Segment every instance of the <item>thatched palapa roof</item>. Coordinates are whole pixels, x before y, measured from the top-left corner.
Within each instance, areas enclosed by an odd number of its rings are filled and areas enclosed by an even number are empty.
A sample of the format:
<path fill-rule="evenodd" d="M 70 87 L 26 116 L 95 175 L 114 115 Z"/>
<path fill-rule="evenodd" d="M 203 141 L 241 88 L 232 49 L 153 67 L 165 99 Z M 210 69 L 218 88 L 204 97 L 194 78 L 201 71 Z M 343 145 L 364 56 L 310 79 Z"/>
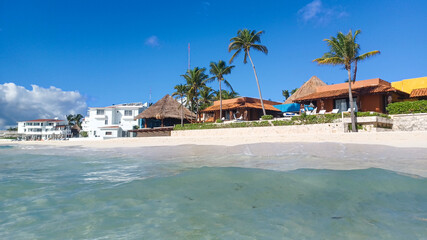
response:
<path fill-rule="evenodd" d="M 312 76 L 309 80 L 302 85 L 298 90 L 287 99 L 286 98 L 285 104 L 293 103 L 295 99 L 304 97 L 308 95 L 312 94 L 316 92 L 317 87 L 327 85 L 326 83 L 325 83 L 316 76 Z"/>
<path fill-rule="evenodd" d="M 164 119 L 168 118 L 181 119 L 181 104 L 168 94 L 161 99 L 141 113 L 134 118 L 136 119 L 147 118 Z M 183 115 L 185 119 L 195 119 L 196 115 L 186 108 L 184 107 L 183 111 Z"/>

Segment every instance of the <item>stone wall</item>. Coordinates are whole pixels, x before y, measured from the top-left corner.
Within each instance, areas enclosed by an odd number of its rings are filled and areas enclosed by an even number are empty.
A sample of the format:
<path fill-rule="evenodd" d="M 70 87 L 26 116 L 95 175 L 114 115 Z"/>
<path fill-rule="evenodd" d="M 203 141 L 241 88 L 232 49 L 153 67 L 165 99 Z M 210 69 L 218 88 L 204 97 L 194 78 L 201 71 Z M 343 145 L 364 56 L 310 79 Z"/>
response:
<path fill-rule="evenodd" d="M 420 113 L 416 114 L 405 114 L 391 115 L 391 117 L 393 121 L 393 128 L 392 126 L 393 131 L 427 131 L 427 113 Z"/>
<path fill-rule="evenodd" d="M 215 129 L 193 130 L 188 130 L 172 131 L 171 136 L 183 137 L 206 136 L 216 136 L 220 137 L 233 136 L 231 137 L 240 136 L 243 138 L 254 136 L 254 137 L 261 136 L 279 136 L 297 134 L 305 134 L 328 133 L 344 133 L 344 128 L 342 123 L 328 123 L 326 124 L 297 125 L 289 126 L 278 126 L 264 127 L 242 128 L 231 128 Z"/>

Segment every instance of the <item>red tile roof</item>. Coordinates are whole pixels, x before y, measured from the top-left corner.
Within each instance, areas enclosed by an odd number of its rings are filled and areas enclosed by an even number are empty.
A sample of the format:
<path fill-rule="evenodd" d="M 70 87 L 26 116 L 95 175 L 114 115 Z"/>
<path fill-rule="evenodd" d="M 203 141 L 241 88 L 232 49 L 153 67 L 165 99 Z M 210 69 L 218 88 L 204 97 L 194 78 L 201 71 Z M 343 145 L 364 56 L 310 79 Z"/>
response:
<path fill-rule="evenodd" d="M 364 86 L 356 88 L 352 88 L 352 92 L 353 96 L 363 95 L 370 94 L 377 94 L 390 92 L 394 92 L 398 93 L 402 95 L 408 95 L 407 93 L 400 91 L 392 87 L 385 85 L 376 85 L 372 86 Z M 338 89 L 340 90 L 323 91 L 314 93 L 294 100 L 296 102 L 321 99 L 333 98 L 348 97 L 348 89 Z"/>
<path fill-rule="evenodd" d="M 410 98 L 425 97 L 427 97 L 427 88 L 419 88 L 421 89 L 416 89 L 412 90 L 411 95 L 410 93 Z"/>

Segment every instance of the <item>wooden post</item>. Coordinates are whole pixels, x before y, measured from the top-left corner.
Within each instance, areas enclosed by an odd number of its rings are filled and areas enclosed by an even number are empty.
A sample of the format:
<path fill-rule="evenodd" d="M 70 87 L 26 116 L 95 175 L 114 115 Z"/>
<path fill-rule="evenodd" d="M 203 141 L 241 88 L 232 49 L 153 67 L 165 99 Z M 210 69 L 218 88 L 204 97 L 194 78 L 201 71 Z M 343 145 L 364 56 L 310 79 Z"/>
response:
<path fill-rule="evenodd" d="M 148 119 L 144 118 L 144 123 L 146 129 L 147 127 L 147 120 Z"/>
<path fill-rule="evenodd" d="M 161 127 L 164 127 L 164 123 L 163 119 L 164 121 L 163 117 L 161 120 Z"/>

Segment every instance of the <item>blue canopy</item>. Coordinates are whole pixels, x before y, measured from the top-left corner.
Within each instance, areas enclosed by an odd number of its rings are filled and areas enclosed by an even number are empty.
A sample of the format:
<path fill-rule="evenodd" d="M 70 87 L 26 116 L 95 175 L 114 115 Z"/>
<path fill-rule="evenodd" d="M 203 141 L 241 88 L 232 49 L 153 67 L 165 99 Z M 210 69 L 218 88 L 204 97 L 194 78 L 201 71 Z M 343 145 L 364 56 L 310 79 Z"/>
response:
<path fill-rule="evenodd" d="M 276 108 L 283 112 L 299 112 L 300 110 L 300 104 L 296 103 L 290 103 L 292 104 L 288 104 L 274 105 L 275 109 Z"/>

